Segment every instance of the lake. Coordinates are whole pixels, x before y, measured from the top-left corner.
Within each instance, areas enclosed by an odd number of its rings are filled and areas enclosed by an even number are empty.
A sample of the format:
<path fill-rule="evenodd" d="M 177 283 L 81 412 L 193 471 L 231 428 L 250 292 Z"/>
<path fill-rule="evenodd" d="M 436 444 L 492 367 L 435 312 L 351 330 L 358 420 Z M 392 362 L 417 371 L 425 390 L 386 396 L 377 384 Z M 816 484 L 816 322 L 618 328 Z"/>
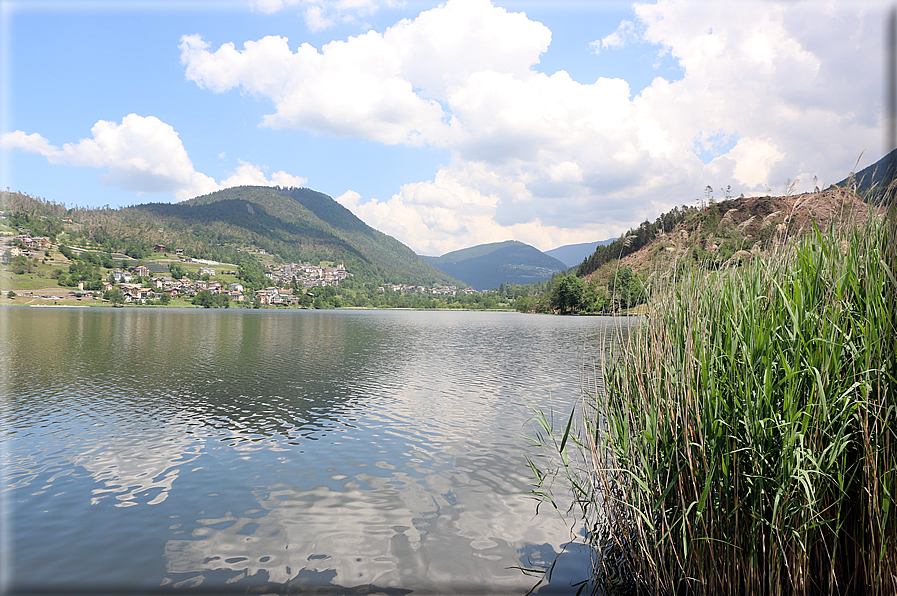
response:
<path fill-rule="evenodd" d="M 630 324 L 626 319 L 474 312 L 13 308 L 0 311 L 5 342 L 4 441 L 2 454 L 3 580 L 11 592 L 48 594 L 146 592 L 384 594 L 481 593 L 524 594 L 539 581 L 519 568 L 546 568 L 574 537 L 555 511 L 528 496 L 530 476 L 525 457 L 537 455 L 528 440 L 535 436 L 532 407 L 550 408 L 564 418 L 579 398 L 581 375 L 592 366 L 613 326 Z M 589 553 L 571 545 L 538 594 L 572 594 L 589 573 Z"/>

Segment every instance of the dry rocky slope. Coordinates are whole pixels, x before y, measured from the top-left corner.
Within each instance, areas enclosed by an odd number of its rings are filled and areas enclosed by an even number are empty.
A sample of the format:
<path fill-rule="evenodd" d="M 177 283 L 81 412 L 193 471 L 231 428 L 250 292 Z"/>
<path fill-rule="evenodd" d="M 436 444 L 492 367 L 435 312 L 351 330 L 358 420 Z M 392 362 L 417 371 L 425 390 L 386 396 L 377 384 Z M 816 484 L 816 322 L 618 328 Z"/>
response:
<path fill-rule="evenodd" d="M 819 192 L 787 196 L 741 197 L 718 202 L 692 213 L 671 230 L 660 233 L 648 244 L 621 259 L 610 262 L 585 277 L 603 284 L 616 268 L 628 266 L 642 278 L 659 267 L 676 259 L 689 258 L 718 266 L 723 266 L 765 254 L 772 242 L 794 239 L 813 230 L 813 221 L 822 232 L 833 226 L 846 226 L 864 222 L 870 216 L 882 216 L 885 209 L 868 205 L 855 195 L 838 188 L 832 188 Z"/>

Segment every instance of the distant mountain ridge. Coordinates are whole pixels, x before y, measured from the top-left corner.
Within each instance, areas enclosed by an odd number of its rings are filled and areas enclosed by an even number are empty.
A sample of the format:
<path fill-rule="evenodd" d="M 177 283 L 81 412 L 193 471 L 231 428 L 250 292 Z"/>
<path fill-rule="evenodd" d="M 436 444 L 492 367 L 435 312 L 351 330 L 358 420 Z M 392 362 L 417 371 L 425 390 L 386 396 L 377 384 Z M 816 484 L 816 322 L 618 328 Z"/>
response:
<path fill-rule="evenodd" d="M 547 251 L 542 252 L 561 261 L 568 267 L 573 267 L 581 263 L 595 251 L 597 246 L 603 246 L 611 244 L 616 239 L 606 239 L 606 240 L 561 246 Z"/>
<path fill-rule="evenodd" d="M 847 177 L 829 188 L 836 187 L 852 190 L 858 194 L 866 203 L 879 204 L 883 202 L 885 192 L 890 182 L 897 178 L 897 148 L 873 164 Z M 848 185 L 854 187 L 848 189 Z"/>
<path fill-rule="evenodd" d="M 499 287 L 502 283 L 509 284 L 528 284 L 546 281 L 554 274 L 569 268 L 563 262 L 540 251 L 534 247 L 518 241 L 511 240 L 506 242 L 485 244 L 454 251 L 438 257 L 422 257 L 427 261 L 451 276 L 461 280 L 478 290 L 486 290 Z"/>

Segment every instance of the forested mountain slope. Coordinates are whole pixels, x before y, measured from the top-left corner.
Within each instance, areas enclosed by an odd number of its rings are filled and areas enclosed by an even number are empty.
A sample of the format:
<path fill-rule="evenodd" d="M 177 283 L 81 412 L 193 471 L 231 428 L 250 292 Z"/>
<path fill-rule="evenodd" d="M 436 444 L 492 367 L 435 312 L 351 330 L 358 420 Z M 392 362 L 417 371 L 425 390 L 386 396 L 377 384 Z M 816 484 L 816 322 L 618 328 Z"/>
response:
<path fill-rule="evenodd" d="M 568 267 L 572 267 L 577 265 L 595 251 L 597 246 L 603 246 L 611 243 L 615 240 L 612 238 L 606 240 L 591 242 L 567 245 L 542 252 L 547 255 L 562 261 Z"/>
<path fill-rule="evenodd" d="M 885 193 L 890 183 L 897 178 L 897 148 L 875 163 L 857 172 L 853 173 L 830 188 L 837 187 L 854 191 L 865 201 L 874 204 L 880 204 L 886 201 Z"/>
<path fill-rule="evenodd" d="M 554 274 L 568 269 L 564 263 L 543 253 L 534 247 L 518 241 L 505 241 L 507 242 L 485 244 L 454 251 L 439 257 L 423 257 L 429 262 L 448 274 L 461 280 L 479 290 L 498 288 L 502 284 L 528 284 L 541 282 L 551 278 Z"/>
<path fill-rule="evenodd" d="M 4 193 L 4 203 L 9 211 L 24 211 L 35 215 L 36 222 L 41 214 L 72 218 L 65 232 L 74 240 L 81 240 L 106 250 L 122 252 L 136 258 L 146 257 L 157 243 L 172 249 L 183 249 L 186 256 L 238 263 L 246 252 L 255 252 L 261 249 L 283 262 L 343 262 L 355 276 L 397 283 L 428 285 L 459 283 L 448 275 L 427 263 L 401 242 L 368 226 L 348 210 L 328 196 L 309 189 L 244 186 L 219 191 L 180 203 L 149 203 L 117 209 L 71 208 L 18 193 Z"/>

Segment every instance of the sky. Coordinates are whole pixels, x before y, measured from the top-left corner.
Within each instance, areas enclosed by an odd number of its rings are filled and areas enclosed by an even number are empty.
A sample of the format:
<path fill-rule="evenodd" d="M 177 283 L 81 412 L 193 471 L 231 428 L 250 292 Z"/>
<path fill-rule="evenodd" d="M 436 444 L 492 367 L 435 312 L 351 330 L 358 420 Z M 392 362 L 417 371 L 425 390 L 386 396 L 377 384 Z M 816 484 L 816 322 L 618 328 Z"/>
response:
<path fill-rule="evenodd" d="M 436 256 L 481 243 L 519 240 L 542 250 L 611 238 L 678 205 L 697 205 L 710 185 L 715 197 L 809 191 L 827 186 L 878 160 L 885 153 L 882 129 L 884 20 L 889 3 L 876 1 L 664 0 L 637 3 L 594 0 L 140 0 L 0 0 L 0 186 L 71 206 L 116 207 L 151 202 L 173 202 L 242 184 L 308 187 L 331 196 L 371 226 L 400 240 L 419 254 Z"/>

